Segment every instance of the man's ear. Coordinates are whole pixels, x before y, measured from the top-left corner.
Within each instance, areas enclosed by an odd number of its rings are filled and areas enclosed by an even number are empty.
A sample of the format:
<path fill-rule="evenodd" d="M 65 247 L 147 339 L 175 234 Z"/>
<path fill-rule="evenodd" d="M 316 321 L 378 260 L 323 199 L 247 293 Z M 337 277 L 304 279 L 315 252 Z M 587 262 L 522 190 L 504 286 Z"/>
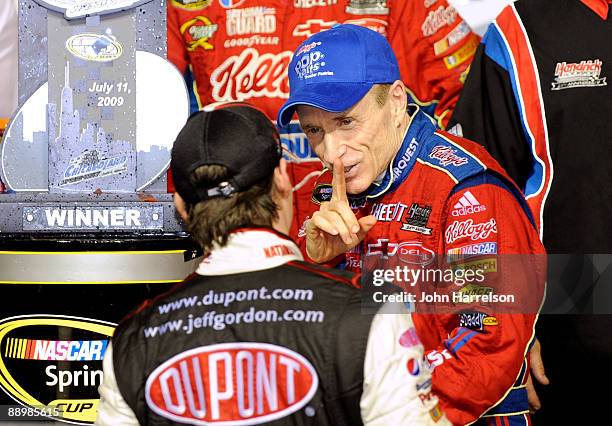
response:
<path fill-rule="evenodd" d="M 394 123 L 398 128 L 402 124 L 405 118 L 406 111 L 407 107 L 407 94 L 406 89 L 404 85 L 400 80 L 396 80 L 391 86 L 389 90 L 389 101 L 391 105 L 393 117 L 394 117 Z"/>
<path fill-rule="evenodd" d="M 288 168 L 287 161 L 282 157 L 278 165 L 275 169 L 273 178 L 274 186 L 274 191 L 282 198 L 292 197 L 292 190 L 293 186 L 288 172 Z"/>
<path fill-rule="evenodd" d="M 182 198 L 178 193 L 179 192 L 175 192 L 173 198 L 174 205 L 179 215 L 183 220 L 186 223 L 190 222 L 189 221 L 189 215 L 187 211 L 187 206 L 185 202 Z"/>

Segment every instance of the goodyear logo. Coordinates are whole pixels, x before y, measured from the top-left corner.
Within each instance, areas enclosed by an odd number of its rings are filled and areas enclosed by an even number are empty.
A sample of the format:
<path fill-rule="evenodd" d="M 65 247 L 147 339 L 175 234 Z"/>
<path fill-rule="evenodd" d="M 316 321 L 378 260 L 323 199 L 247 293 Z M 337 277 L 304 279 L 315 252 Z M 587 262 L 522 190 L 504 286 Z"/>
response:
<path fill-rule="evenodd" d="M 67 39 L 66 43 L 66 47 L 69 52 L 76 57 L 87 61 L 102 62 L 109 62 L 119 58 L 123 53 L 123 46 L 118 42 L 114 36 L 90 33 L 84 33 L 75 35 Z"/>
<path fill-rule="evenodd" d="M 52 418 L 60 421 L 83 425 L 93 424 L 96 418 L 99 399 L 97 388 L 102 382 L 102 363 L 110 338 L 114 331 L 115 324 L 87 318 L 49 315 L 33 315 L 8 318 L 0 322 L 0 387 L 17 402 L 28 407 L 45 407 L 55 408 L 59 415 Z"/>

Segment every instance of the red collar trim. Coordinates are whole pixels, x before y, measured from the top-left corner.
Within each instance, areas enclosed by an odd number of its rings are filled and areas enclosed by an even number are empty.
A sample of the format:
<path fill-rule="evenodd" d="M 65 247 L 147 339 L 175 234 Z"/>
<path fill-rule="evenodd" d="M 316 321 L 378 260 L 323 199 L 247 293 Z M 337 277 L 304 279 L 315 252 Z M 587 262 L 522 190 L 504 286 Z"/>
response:
<path fill-rule="evenodd" d="M 607 20 L 609 8 L 609 5 L 612 1 L 608 0 L 580 0 L 581 2 L 594 12 L 601 18 L 604 20 Z"/>

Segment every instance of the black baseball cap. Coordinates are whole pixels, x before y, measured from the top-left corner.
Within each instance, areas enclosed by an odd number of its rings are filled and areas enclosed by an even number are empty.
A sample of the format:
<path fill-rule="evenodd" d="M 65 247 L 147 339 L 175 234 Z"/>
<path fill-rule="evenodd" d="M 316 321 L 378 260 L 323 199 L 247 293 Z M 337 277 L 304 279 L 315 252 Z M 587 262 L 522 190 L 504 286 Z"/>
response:
<path fill-rule="evenodd" d="M 191 204 L 217 197 L 230 197 L 233 193 L 245 191 L 260 181 L 270 176 L 278 165 L 282 154 L 279 136 L 275 126 L 261 111 L 245 104 L 227 106 L 210 111 L 200 111 L 192 115 L 178 135 L 172 149 L 171 160 L 171 168 L 175 189 L 186 202 Z M 204 187 L 195 183 L 194 170 L 205 165 L 220 165 L 229 168 L 229 177 L 211 187 Z"/>

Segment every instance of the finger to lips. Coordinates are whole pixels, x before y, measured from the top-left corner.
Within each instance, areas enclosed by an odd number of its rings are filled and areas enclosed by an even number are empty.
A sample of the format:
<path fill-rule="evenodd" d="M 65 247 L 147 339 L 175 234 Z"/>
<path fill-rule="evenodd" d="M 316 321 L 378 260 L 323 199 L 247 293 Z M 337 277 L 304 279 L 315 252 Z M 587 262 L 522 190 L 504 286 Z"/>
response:
<path fill-rule="evenodd" d="M 340 200 L 344 201 L 348 201 L 346 190 L 346 183 L 344 170 L 344 166 L 342 162 L 339 158 L 336 158 L 333 163 L 332 178 L 332 200 L 338 201 Z"/>
<path fill-rule="evenodd" d="M 332 201 L 329 207 L 339 213 L 343 218 L 352 233 L 357 233 L 360 228 L 356 218 L 349 205 L 346 190 L 346 181 L 345 177 L 344 166 L 340 159 L 336 158 L 333 163 L 332 188 Z"/>

